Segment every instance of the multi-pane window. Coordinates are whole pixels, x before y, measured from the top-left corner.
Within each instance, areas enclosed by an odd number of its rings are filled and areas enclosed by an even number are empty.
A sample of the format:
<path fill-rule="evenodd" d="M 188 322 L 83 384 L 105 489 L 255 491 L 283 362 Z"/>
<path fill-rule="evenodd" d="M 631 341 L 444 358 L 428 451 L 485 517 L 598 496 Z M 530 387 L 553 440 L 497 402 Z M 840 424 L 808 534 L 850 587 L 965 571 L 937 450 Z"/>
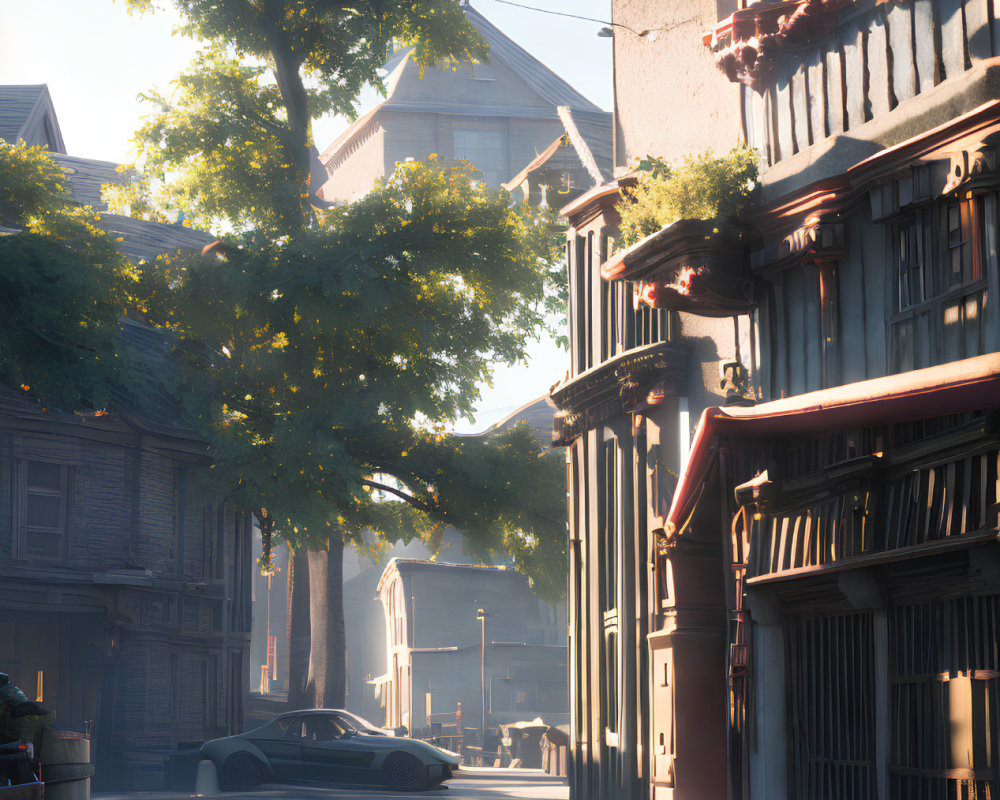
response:
<path fill-rule="evenodd" d="M 507 162 L 502 133 L 499 129 L 454 129 L 453 134 L 453 152 L 454 158 L 468 161 L 472 166 L 481 171 L 488 186 L 498 186 L 506 178 Z"/>
<path fill-rule="evenodd" d="M 68 506 L 68 467 L 62 464 L 30 460 L 16 461 L 15 472 L 17 485 L 16 498 L 16 552 L 21 557 L 36 559 L 63 560 L 66 556 L 66 530 Z"/>
<path fill-rule="evenodd" d="M 896 228 L 897 311 L 924 303 L 925 298 L 925 264 L 926 240 L 930 230 L 929 220 L 930 209 L 922 209 L 911 218 L 899 223 Z"/>
<path fill-rule="evenodd" d="M 987 297 L 983 263 L 985 256 L 985 233 L 984 198 L 969 196 L 922 208 L 895 223 L 892 229 L 893 258 L 895 270 L 895 298 L 892 322 L 892 348 L 893 366 L 896 371 L 905 371 L 978 355 L 985 351 L 984 313 Z"/>

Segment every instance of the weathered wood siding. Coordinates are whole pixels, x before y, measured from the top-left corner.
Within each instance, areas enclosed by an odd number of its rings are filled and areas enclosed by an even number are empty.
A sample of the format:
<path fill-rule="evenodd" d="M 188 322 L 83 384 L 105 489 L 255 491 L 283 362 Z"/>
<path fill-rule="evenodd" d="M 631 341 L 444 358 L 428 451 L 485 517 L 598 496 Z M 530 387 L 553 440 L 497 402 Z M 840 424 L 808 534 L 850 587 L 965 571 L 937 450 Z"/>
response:
<path fill-rule="evenodd" d="M 98 571 L 121 567 L 128 553 L 133 499 L 131 489 L 133 452 L 119 446 L 95 442 L 80 448 L 81 463 L 74 474 L 69 541 L 71 565 L 80 569 Z"/>
<path fill-rule="evenodd" d="M 148 568 L 176 575 L 177 539 L 177 480 L 176 467 L 160 454 L 146 450 L 140 450 L 140 517 L 139 559 Z"/>
<path fill-rule="evenodd" d="M 199 448 L 188 443 L 138 433 L 115 421 L 91 428 L 78 420 L 14 405 L 0 410 L 0 612 L 23 629 L 32 618 L 59 619 L 71 612 L 88 612 L 93 621 L 83 637 L 74 625 L 59 627 L 45 635 L 45 647 L 15 647 L 4 654 L 3 662 L 29 674 L 45 669 L 46 701 L 67 724 L 91 727 L 101 788 L 153 789 L 165 786 L 164 756 L 174 750 L 242 729 L 250 619 L 250 519 L 192 498 L 188 488 Z M 64 473 L 65 524 L 58 552 L 12 550 L 24 501 L 20 480 L 26 461 L 61 465 Z M 82 579 L 66 583 L 66 573 Z"/>
<path fill-rule="evenodd" d="M 992 0 L 915 0 L 895 3 L 858 3 L 855 11 L 842 14 L 837 30 L 805 53 L 799 48 L 782 56 L 774 80 L 762 94 L 745 90 L 743 98 L 749 144 L 761 151 L 768 165 L 773 165 L 833 135 L 849 132 L 908 100 L 960 75 L 987 59 L 1000 55 L 1000 22 L 996 21 Z"/>

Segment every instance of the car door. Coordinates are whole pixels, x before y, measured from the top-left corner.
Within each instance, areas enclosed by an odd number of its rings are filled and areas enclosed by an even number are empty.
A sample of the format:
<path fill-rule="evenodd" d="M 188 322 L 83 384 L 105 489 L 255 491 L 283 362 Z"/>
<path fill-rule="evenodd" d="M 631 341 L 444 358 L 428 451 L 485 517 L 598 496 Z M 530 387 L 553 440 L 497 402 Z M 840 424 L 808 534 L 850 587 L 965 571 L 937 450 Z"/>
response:
<path fill-rule="evenodd" d="M 313 780 L 339 782 L 347 782 L 365 779 L 374 758 L 374 751 L 370 744 L 370 737 L 357 733 L 334 714 L 314 714 L 306 720 L 306 734 L 302 744 L 303 776 Z"/>
<path fill-rule="evenodd" d="M 302 746 L 307 730 L 305 719 L 301 717 L 281 718 L 262 729 L 251 740 L 267 758 L 275 776 L 286 778 L 300 778 L 303 766 L 302 755 Z"/>

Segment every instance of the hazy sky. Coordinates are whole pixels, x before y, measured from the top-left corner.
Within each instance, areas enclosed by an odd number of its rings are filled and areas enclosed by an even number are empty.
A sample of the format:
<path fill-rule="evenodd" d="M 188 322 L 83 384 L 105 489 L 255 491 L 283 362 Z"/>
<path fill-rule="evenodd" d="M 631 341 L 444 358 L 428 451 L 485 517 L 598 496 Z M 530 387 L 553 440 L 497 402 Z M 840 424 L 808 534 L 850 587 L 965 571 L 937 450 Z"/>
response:
<path fill-rule="evenodd" d="M 137 95 L 154 87 L 168 91 L 170 81 L 192 58 L 198 43 L 171 34 L 179 19 L 171 12 L 148 15 L 129 15 L 122 0 L 0 0 L 0 84 L 48 84 L 69 154 L 118 162 L 130 161 L 130 141 L 144 111 Z M 492 0 L 473 0 L 472 5 L 503 31 L 603 109 L 611 108 L 611 40 L 596 37 L 600 24 L 523 9 Z M 539 394 L 543 394 L 568 368 L 567 355 L 547 342 L 533 346 L 531 364 L 496 371 L 493 389 L 485 389 L 475 426 L 461 425 L 462 430 L 481 429 Z M 519 0 L 523 5 L 608 20 L 610 0 Z M 315 123 L 314 134 L 320 151 L 348 124 L 346 120 L 331 117 Z M 377 99 L 372 92 L 365 99 L 368 104 Z"/>

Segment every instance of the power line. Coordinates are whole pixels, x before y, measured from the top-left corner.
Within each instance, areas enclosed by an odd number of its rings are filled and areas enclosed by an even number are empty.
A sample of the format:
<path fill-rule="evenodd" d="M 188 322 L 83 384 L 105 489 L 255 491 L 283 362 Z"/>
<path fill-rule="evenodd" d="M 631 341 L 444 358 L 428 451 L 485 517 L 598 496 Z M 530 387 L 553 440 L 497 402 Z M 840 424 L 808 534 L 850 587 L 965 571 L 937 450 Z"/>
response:
<path fill-rule="evenodd" d="M 594 22 L 604 25 L 614 25 L 611 22 L 594 18 L 556 11 L 518 3 L 511 0 L 492 0 L 496 2 L 542 13 Z"/>

